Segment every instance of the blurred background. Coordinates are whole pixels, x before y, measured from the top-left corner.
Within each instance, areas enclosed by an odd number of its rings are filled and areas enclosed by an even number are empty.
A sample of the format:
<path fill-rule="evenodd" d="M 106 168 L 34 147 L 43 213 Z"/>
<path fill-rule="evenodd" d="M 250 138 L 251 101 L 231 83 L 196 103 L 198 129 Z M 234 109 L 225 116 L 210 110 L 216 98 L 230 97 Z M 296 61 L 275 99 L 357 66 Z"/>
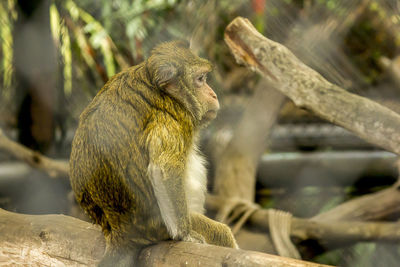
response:
<path fill-rule="evenodd" d="M 208 141 L 217 132 L 229 137 L 260 80 L 259 76 L 242 66 L 237 65 L 223 39 L 224 28 L 237 16 L 247 17 L 263 35 L 288 47 L 295 55 L 330 81 L 353 93 L 370 98 L 395 111 L 400 112 L 400 2 L 396 0 L 228 0 L 193 1 L 185 0 L 0 0 L 0 127 L 9 138 L 53 158 L 68 160 L 71 143 L 80 113 L 109 78 L 120 71 L 144 60 L 154 46 L 163 41 L 178 39 L 191 40 L 194 50 L 214 64 L 215 68 L 209 79 L 221 102 L 222 109 L 217 119 L 202 137 L 206 154 Z M 397 181 L 396 156 L 366 143 L 341 127 L 333 125 L 297 107 L 288 99 L 283 106 L 268 141 L 268 149 L 260 160 L 257 176 L 256 201 L 264 207 L 287 210 L 299 217 L 311 217 L 355 197 L 377 191 L 390 186 Z M 53 179 L 17 160 L 5 151 L 0 151 L 0 207 L 15 212 L 34 214 L 62 213 L 71 214 L 70 182 L 66 178 Z M 310 260 L 322 263 L 344 266 L 397 266 L 400 261 L 400 248 L 399 244 L 361 243 L 332 250 L 315 249 Z M 396 215 L 387 220 L 398 220 Z"/>

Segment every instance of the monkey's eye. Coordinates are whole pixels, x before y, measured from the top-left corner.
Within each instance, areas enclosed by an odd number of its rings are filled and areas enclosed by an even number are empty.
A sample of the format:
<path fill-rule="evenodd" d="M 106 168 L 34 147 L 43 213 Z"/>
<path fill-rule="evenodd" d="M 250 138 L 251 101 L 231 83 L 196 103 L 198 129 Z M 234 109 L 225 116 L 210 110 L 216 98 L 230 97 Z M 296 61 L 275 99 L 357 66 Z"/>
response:
<path fill-rule="evenodd" d="M 202 74 L 196 78 L 196 83 L 200 86 L 206 82 L 207 78 L 207 74 Z"/>

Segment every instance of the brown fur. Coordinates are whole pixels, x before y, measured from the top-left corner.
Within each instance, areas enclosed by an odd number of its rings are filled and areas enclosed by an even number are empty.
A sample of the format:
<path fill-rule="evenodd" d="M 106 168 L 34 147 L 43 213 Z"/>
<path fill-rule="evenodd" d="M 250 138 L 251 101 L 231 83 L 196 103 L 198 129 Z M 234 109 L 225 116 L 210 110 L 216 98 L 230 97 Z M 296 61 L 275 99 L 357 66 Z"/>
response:
<path fill-rule="evenodd" d="M 93 220 L 101 226 L 108 245 L 106 259 L 103 265 L 111 264 L 115 260 L 127 265 L 132 264 L 131 259 L 125 260 L 122 251 L 135 255 L 132 251 L 141 246 L 172 238 L 179 240 L 206 241 L 214 244 L 235 247 L 236 243 L 228 227 L 213 221 L 200 214 L 191 213 L 188 209 L 187 199 L 185 193 L 185 171 L 188 155 L 195 144 L 195 136 L 199 129 L 213 118 L 215 113 L 219 106 L 214 93 L 206 84 L 200 88 L 194 80 L 197 75 L 211 71 L 211 65 L 207 60 L 196 57 L 182 42 L 172 42 L 162 44 L 154 49 L 149 59 L 114 76 L 101 90 L 81 115 L 80 122 L 73 141 L 70 164 L 71 168 L 71 184 L 78 202 Z M 161 183 L 166 192 L 165 201 L 171 201 L 173 209 L 167 212 L 167 216 L 161 214 L 159 205 L 165 200 L 156 195 L 158 191 L 154 186 Z M 171 236 L 171 230 L 167 228 L 166 217 L 178 220 L 171 225 L 178 228 L 177 236 Z M 209 232 L 218 231 L 217 235 Z"/>

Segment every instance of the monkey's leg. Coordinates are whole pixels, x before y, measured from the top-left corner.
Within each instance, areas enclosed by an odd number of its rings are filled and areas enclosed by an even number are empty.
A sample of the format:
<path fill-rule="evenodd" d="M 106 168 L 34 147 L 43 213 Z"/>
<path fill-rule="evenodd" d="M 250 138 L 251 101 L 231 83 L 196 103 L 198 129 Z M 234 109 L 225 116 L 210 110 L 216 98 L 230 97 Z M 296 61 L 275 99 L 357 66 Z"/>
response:
<path fill-rule="evenodd" d="M 197 213 L 191 213 L 191 220 L 192 230 L 202 235 L 207 243 L 215 245 L 236 248 L 238 248 L 238 246 L 230 228 L 226 225 L 213 220 L 201 214 Z"/>

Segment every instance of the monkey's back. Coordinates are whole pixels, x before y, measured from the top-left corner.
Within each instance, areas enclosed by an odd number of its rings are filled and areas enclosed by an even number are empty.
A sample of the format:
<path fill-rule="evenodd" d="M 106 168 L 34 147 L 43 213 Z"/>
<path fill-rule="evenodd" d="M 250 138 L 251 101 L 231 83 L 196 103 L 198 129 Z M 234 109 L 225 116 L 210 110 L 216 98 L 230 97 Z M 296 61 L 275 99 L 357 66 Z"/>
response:
<path fill-rule="evenodd" d="M 169 238 L 166 229 L 159 216 L 159 211 L 147 172 L 149 161 L 145 138 L 148 124 L 152 119 L 154 112 L 165 112 L 154 106 L 158 103 L 152 103 L 152 92 L 142 79 L 131 80 L 132 72 L 136 72 L 140 66 L 130 69 L 113 77 L 97 95 L 81 115 L 79 125 L 73 141 L 70 162 L 71 174 L 71 184 L 80 205 L 97 224 L 101 225 L 106 238 L 117 239 L 119 235 L 124 235 L 138 243 L 146 244 Z"/>

